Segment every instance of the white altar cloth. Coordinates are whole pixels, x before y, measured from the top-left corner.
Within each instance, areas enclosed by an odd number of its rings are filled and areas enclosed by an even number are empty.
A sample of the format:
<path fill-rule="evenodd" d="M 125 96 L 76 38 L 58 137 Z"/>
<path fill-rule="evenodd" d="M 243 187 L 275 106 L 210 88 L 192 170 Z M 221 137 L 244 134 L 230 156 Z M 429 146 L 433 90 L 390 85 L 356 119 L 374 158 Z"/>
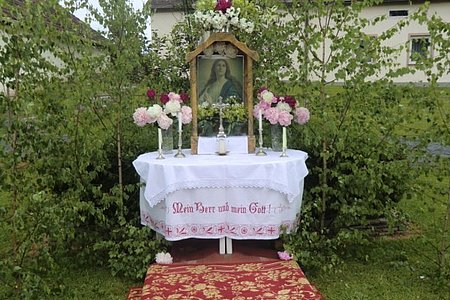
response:
<path fill-rule="evenodd" d="M 224 156 L 186 155 L 185 159 L 169 156 L 162 160 L 157 160 L 155 152 L 141 155 L 133 163 L 145 186 L 141 188 L 140 204 L 141 216 L 141 223 L 164 235 L 166 239 L 174 241 L 189 238 L 220 238 L 227 237 L 235 239 L 275 239 L 279 236 L 281 226 L 288 232 L 297 226 L 297 215 L 300 211 L 303 193 L 304 178 L 308 173 L 306 165 L 307 153 L 297 150 L 287 150 L 288 157 L 279 157 L 280 153 L 268 151 L 268 155 L 261 157 L 254 154 L 231 154 Z M 189 151 L 184 149 L 185 154 Z"/>
<path fill-rule="evenodd" d="M 187 154 L 185 158 L 175 158 L 171 155 L 162 160 L 156 160 L 157 152 L 147 153 L 139 156 L 133 163 L 136 170 L 146 184 L 144 195 L 151 208 L 172 193 L 180 190 L 206 188 L 267 188 L 286 195 L 288 202 L 292 202 L 301 192 L 298 182 L 308 174 L 306 165 L 307 153 L 299 150 L 287 150 L 288 157 L 279 157 L 280 153 L 268 151 L 268 155 L 263 157 L 252 154 L 239 154 L 231 153 L 225 156 L 213 155 L 193 155 Z"/>

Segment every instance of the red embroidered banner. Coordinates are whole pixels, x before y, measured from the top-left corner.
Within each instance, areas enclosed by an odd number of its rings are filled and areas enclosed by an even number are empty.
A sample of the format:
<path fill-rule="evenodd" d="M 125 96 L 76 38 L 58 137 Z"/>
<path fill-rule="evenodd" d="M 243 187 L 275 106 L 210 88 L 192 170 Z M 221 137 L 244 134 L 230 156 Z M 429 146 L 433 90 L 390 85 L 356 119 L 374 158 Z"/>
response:
<path fill-rule="evenodd" d="M 233 299 L 237 300 L 244 299 L 262 299 L 266 300 L 275 299 L 297 300 L 295 299 L 320 300 L 324 299 L 313 285 L 311 285 L 298 265 L 295 261 L 278 261 L 272 262 L 229 264 L 180 265 L 176 264 L 168 265 L 153 264 L 148 270 L 140 296 L 140 300 L 173 299 Z M 128 299 L 138 299 L 139 290 L 133 290 Z"/>

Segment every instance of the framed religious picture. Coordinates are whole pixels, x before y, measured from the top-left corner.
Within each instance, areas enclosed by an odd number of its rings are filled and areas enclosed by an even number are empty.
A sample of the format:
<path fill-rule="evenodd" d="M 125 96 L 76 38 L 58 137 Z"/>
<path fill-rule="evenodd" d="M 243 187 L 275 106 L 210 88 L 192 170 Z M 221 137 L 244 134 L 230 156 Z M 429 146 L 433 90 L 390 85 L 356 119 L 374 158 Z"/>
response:
<path fill-rule="evenodd" d="M 225 104 L 229 98 L 235 98 L 243 102 L 244 86 L 244 57 L 240 55 L 234 58 L 230 58 L 219 55 L 214 55 L 209 57 L 204 55 L 200 55 L 197 60 L 197 97 L 199 105 L 201 105 L 205 102 L 212 104 L 217 103 L 220 97 Z"/>
<path fill-rule="evenodd" d="M 246 135 L 247 118 L 247 114 L 244 103 L 244 55 L 238 55 L 232 58 L 220 55 L 213 55 L 209 56 L 203 55 L 199 55 L 197 59 L 197 88 L 198 110 L 198 135 L 203 136 L 213 136 L 218 133 L 219 119 L 219 111 L 216 104 L 224 104 L 223 112 L 224 126 L 226 136 L 239 136 Z"/>
<path fill-rule="evenodd" d="M 253 153 L 255 149 L 255 138 L 253 130 L 253 74 L 252 70 L 253 62 L 258 59 L 258 54 L 250 49 L 243 43 L 239 41 L 230 33 L 220 32 L 211 34 L 207 40 L 199 44 L 196 49 L 186 55 L 186 59 L 190 66 L 191 101 L 193 117 L 192 121 L 191 150 L 192 154 L 198 154 L 199 137 L 217 137 L 219 132 L 228 136 L 244 136 L 245 145 L 248 153 Z"/>

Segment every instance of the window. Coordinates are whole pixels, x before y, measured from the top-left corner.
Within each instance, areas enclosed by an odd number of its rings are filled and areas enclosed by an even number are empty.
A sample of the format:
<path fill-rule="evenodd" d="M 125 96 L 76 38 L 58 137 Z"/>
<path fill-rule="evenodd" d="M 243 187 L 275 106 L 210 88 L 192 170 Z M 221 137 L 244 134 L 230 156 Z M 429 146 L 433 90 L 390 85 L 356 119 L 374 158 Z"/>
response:
<path fill-rule="evenodd" d="M 407 17 L 408 15 L 408 10 L 390 10 L 389 12 L 389 16 L 392 17 Z"/>
<path fill-rule="evenodd" d="M 409 48 L 408 63 L 411 64 L 416 64 L 416 62 L 422 58 L 428 58 L 432 56 L 431 49 L 431 43 L 430 36 L 428 35 L 410 35 L 409 42 Z"/>

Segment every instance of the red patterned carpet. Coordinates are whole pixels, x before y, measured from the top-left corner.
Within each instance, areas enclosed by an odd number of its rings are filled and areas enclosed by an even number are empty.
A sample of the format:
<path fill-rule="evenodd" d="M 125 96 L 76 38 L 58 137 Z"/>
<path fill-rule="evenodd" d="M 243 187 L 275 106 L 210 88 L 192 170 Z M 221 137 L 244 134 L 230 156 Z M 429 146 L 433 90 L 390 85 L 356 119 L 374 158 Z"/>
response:
<path fill-rule="evenodd" d="M 312 284 L 311 285 L 298 265 L 295 261 L 263 261 L 265 262 L 234 263 L 222 264 L 218 263 L 210 264 L 177 264 L 165 265 L 155 264 L 151 265 L 147 273 L 142 289 L 131 288 L 127 300 L 148 300 L 177 299 L 193 300 L 200 299 L 233 299 L 237 300 L 258 299 L 264 300 L 277 299 L 282 300 L 309 299 L 324 299 Z"/>

